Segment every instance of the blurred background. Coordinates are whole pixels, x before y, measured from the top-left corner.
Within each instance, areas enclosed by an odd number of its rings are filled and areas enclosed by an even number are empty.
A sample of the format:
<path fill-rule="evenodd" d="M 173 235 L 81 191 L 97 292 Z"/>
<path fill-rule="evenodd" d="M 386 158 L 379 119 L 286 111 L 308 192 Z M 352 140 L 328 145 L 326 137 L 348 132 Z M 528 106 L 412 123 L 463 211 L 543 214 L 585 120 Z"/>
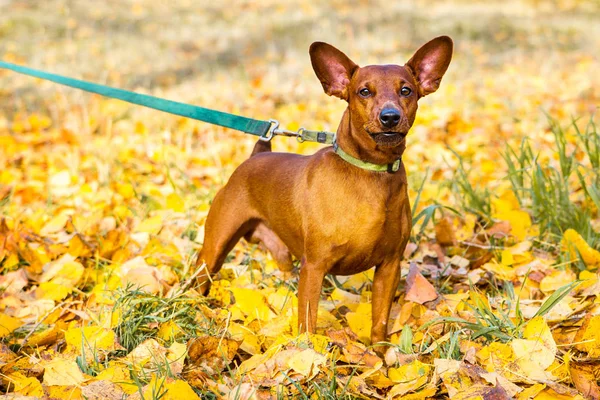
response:
<path fill-rule="evenodd" d="M 454 164 L 448 145 L 475 164 L 495 157 L 494 149 L 527 136 L 536 138 L 536 146 L 543 148 L 548 131 L 547 114 L 567 123 L 571 117 L 589 118 L 600 102 L 600 4 L 599 0 L 509 1 L 318 1 L 278 0 L 222 2 L 206 1 L 127 1 L 1 0 L 0 5 L 0 58 L 61 74 L 261 119 L 278 118 L 284 127 L 335 130 L 346 104 L 325 95 L 311 69 L 307 48 L 314 41 L 326 41 L 338 47 L 360 65 L 379 63 L 404 63 L 420 45 L 438 35 L 449 35 L 455 40 L 455 56 L 438 92 L 422 100 L 417 122 L 408 139 L 407 165 L 417 180 L 423 179 L 423 162 L 433 170 L 432 179 L 451 178 Z M 165 143 L 191 157 L 173 160 L 197 182 L 216 175 L 219 184 L 249 153 L 255 137 L 103 98 L 0 70 L 0 128 L 15 135 L 35 132 L 35 128 L 51 126 L 58 129 L 50 139 L 40 132 L 39 143 L 59 143 L 58 135 L 68 143 L 89 144 L 103 150 L 128 144 L 138 156 L 152 154 Z M 275 150 L 312 153 L 319 145 L 295 143 L 294 139 L 275 138 Z M 97 155 L 111 163 L 110 155 L 101 152 Z M 494 165 L 479 165 L 492 173 Z M 217 171 L 195 169 L 197 165 Z"/>

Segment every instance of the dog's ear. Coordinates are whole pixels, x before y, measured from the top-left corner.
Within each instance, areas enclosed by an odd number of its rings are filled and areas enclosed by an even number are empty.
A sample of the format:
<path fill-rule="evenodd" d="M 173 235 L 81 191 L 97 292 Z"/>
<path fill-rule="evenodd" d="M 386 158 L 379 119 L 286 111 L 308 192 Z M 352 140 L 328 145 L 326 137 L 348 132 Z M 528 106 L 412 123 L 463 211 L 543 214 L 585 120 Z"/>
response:
<path fill-rule="evenodd" d="M 446 71 L 452 58 L 453 44 L 452 40 L 447 36 L 440 36 L 430 41 L 421 47 L 406 64 L 406 65 L 413 73 L 419 84 L 421 97 L 434 92 L 438 89 L 442 78 Z"/>
<path fill-rule="evenodd" d="M 309 51 L 313 68 L 325 91 L 328 95 L 332 95 L 344 100 L 348 101 L 348 86 L 353 73 L 358 67 L 355 63 L 350 60 L 346 55 L 334 47 L 324 42 L 314 42 L 310 47 Z"/>

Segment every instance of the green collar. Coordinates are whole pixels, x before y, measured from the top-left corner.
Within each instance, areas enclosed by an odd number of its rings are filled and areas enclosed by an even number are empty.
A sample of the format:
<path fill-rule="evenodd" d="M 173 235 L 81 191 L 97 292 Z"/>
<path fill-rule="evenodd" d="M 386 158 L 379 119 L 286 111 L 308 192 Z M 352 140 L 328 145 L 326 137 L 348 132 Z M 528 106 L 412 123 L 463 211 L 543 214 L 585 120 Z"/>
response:
<path fill-rule="evenodd" d="M 371 171 L 382 172 L 394 173 L 398 171 L 400 167 L 401 163 L 401 157 L 394 162 L 389 164 L 377 164 L 363 161 L 350 155 L 341 149 L 338 144 L 334 141 L 333 145 L 335 153 L 347 162 L 362 169 Z"/>

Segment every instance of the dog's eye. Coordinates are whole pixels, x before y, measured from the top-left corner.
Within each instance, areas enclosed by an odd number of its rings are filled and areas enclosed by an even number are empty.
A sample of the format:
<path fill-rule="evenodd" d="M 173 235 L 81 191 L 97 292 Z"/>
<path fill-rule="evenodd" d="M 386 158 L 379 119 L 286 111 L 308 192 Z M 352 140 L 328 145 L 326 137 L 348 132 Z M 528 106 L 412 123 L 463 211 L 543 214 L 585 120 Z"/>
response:
<path fill-rule="evenodd" d="M 368 88 L 364 88 L 360 90 L 359 93 L 362 97 L 368 97 L 372 94 L 371 93 Z"/>
<path fill-rule="evenodd" d="M 405 97 L 409 96 L 412 92 L 412 90 L 410 88 L 405 86 L 406 87 L 402 87 L 400 91 L 400 94 Z"/>
<path fill-rule="evenodd" d="M 412 92 L 412 90 L 408 87 L 404 87 L 400 90 L 400 94 L 405 97 L 409 96 Z"/>

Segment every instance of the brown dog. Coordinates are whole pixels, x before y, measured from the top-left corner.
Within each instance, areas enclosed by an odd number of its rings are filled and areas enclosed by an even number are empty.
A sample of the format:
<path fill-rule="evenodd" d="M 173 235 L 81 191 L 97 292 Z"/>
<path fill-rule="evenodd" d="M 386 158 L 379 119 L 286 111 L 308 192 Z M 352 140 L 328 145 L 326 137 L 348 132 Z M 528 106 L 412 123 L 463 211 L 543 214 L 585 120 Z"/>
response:
<path fill-rule="evenodd" d="M 240 238 L 262 241 L 283 271 L 292 271 L 292 255 L 301 260 L 298 300 L 298 320 L 300 331 L 314 332 L 322 284 L 325 274 L 351 275 L 376 266 L 373 284 L 372 343 L 385 341 L 390 308 L 400 279 L 400 262 L 411 231 L 411 213 L 407 190 L 406 174 L 401 158 L 405 148 L 405 138 L 415 119 L 418 99 L 437 90 L 451 60 L 453 44 L 449 37 L 442 36 L 425 43 L 404 66 L 388 65 L 359 67 L 344 54 L 330 45 L 320 42 L 313 43 L 310 48 L 312 65 L 326 93 L 347 101 L 349 105 L 343 116 L 336 135 L 336 146 L 325 148 L 311 156 L 270 152 L 270 144 L 258 143 L 252 157 L 239 166 L 226 185 L 217 193 L 206 220 L 204 244 L 197 261 L 198 266 L 206 265 L 198 279 L 201 292 L 206 293 L 210 285 L 210 275 L 219 271 L 225 258 Z"/>

